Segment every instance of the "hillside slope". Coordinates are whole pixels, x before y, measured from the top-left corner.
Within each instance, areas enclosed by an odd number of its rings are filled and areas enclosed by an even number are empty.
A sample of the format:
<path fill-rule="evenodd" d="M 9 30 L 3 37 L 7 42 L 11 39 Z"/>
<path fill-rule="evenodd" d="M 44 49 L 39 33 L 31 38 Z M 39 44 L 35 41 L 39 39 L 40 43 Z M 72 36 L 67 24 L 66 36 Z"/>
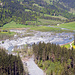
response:
<path fill-rule="evenodd" d="M 0 0 L 0 26 L 2 26 L 7 23 L 8 23 L 13 20 L 14 21 L 17 23 L 22 24 L 26 24 L 26 21 L 37 21 L 37 18 L 47 19 L 51 19 L 56 20 L 57 19 L 56 18 L 53 18 L 48 16 L 44 16 L 44 14 L 47 14 L 53 16 L 62 16 L 66 18 L 70 19 L 74 17 L 75 17 L 75 15 L 73 15 L 73 14 L 68 12 L 70 9 L 66 7 L 62 4 L 60 2 L 62 1 L 58 0 L 53 0 L 55 1 L 51 0 L 52 1 L 48 0 Z M 43 14 L 41 17 L 41 12 Z M 59 19 L 58 17 L 57 20 L 59 20 Z"/>

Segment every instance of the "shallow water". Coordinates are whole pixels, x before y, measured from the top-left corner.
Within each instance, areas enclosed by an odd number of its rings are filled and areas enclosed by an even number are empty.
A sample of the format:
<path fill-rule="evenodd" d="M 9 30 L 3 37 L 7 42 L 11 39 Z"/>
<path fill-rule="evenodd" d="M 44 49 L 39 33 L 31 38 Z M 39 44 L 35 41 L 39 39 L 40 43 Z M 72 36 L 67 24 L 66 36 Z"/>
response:
<path fill-rule="evenodd" d="M 27 37 L 19 38 L 15 40 L 7 41 L 9 45 L 8 50 L 10 53 L 14 47 L 15 46 L 17 45 L 18 46 L 25 44 L 27 44 L 31 45 L 35 43 L 38 44 L 40 42 L 50 43 L 49 42 L 51 43 L 58 44 L 62 45 L 61 44 L 69 43 L 67 42 L 72 42 L 74 38 L 73 34 L 74 35 L 75 34 L 68 32 L 70 33 L 64 33 L 66 32 L 61 33 L 47 32 L 42 32 L 38 31 L 33 35 L 35 36 L 32 36 L 28 37 L 30 36 Z M 13 45 L 10 45 L 11 44 Z"/>
<path fill-rule="evenodd" d="M 17 36 L 17 35 L 16 33 L 16 37 L 15 35 L 14 38 L 11 40 L 8 39 L 4 40 L 4 44 L 0 43 L 0 46 L 3 47 L 9 51 L 9 54 L 11 52 L 15 45 L 16 46 L 21 47 L 19 46 L 24 45 L 26 44 L 31 45 L 35 43 L 38 44 L 40 42 L 51 43 L 58 44 L 62 45 L 60 44 L 65 44 L 73 41 L 74 39 L 74 33 L 69 32 L 69 33 L 62 32 L 62 33 L 51 32 L 47 32 L 35 31 L 32 31 L 26 33 L 28 34 L 34 34 L 34 36 L 30 36 L 22 37 Z M 25 30 L 20 30 L 22 31 L 18 30 L 11 30 L 13 31 L 21 35 L 24 34 L 26 34 L 25 32 L 27 31 Z M 2 42 L 1 40 L 0 42 Z"/>

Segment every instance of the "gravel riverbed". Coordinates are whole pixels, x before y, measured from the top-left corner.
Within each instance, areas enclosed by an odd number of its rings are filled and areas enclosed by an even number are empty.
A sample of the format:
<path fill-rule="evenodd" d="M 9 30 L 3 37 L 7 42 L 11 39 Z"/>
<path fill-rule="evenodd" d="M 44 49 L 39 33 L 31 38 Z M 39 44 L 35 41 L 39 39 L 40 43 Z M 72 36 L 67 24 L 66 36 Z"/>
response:
<path fill-rule="evenodd" d="M 18 37 L 18 36 L 16 33 L 16 37 L 15 35 L 14 38 L 11 40 L 7 39 L 2 41 L 4 41 L 4 42 L 3 44 L 1 40 L 0 42 L 0 46 L 3 47 L 8 50 L 8 49 L 12 47 L 13 49 L 14 47 L 15 46 L 19 46 L 24 44 L 28 44 L 32 45 L 34 43 L 38 44 L 40 42 L 50 43 L 49 42 L 51 43 L 60 44 L 60 45 L 63 44 L 73 41 L 73 36 L 74 38 L 73 33 L 69 32 L 70 33 L 61 32 L 63 33 L 48 32 L 45 32 L 35 31 L 28 33 L 30 32 L 26 33 L 25 34 L 26 30 L 22 31 L 24 30 L 19 31 L 21 30 L 10 30 L 17 33 L 18 33 L 20 33 L 20 35 L 24 34 L 22 35 L 27 34 L 32 34 L 33 32 L 34 36 Z"/>

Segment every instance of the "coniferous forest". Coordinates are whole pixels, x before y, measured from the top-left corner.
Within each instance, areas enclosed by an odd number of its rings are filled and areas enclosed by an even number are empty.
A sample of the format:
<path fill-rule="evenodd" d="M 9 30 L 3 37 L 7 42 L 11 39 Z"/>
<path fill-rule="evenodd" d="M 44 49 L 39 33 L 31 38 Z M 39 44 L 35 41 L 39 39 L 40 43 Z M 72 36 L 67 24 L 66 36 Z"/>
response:
<path fill-rule="evenodd" d="M 36 44 L 33 45 L 33 50 L 35 57 L 35 61 L 38 65 L 38 66 L 44 70 L 47 74 L 48 75 L 75 75 L 75 51 L 72 47 L 72 50 L 68 49 L 64 47 L 61 48 L 59 45 L 49 43 L 45 44 L 44 41 L 42 44 L 41 41 L 38 45 Z"/>
<path fill-rule="evenodd" d="M 2 49 L 0 49 L 0 75 L 25 75 L 25 71 L 24 71 L 22 62 L 19 56 L 17 57 L 18 56 L 9 55 Z"/>

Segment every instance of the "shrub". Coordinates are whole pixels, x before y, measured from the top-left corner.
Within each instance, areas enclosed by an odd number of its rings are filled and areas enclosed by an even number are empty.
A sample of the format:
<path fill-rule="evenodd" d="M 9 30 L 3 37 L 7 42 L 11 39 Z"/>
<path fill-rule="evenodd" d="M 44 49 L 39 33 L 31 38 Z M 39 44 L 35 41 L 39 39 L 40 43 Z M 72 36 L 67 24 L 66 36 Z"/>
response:
<path fill-rule="evenodd" d="M 4 44 L 4 41 L 2 41 L 2 44 Z"/>

